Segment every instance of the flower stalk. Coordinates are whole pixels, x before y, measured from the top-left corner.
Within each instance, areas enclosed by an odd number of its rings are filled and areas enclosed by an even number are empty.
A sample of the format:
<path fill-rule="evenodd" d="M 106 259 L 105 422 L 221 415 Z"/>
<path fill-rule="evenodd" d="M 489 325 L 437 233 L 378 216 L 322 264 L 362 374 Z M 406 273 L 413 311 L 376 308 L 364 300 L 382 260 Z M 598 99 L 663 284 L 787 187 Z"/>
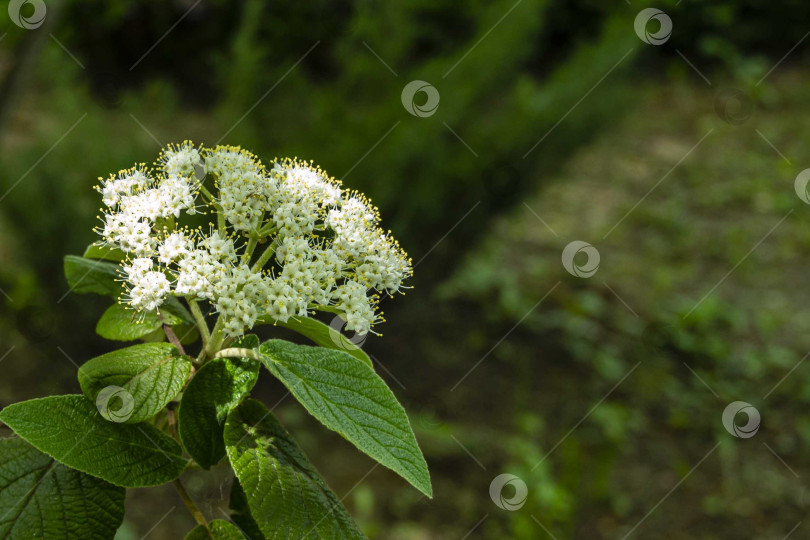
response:
<path fill-rule="evenodd" d="M 274 239 L 272 243 L 267 247 L 251 268 L 253 272 L 260 271 L 269 260 L 274 254 L 278 245 L 277 239 Z"/>
<path fill-rule="evenodd" d="M 226 348 L 221 350 L 214 355 L 214 358 L 230 357 L 241 358 L 250 358 L 260 360 L 262 357 L 252 349 L 240 348 Z"/>
<path fill-rule="evenodd" d="M 204 516 L 180 481 L 180 479 L 174 479 L 173 484 L 185 505 L 197 523 L 207 528 L 208 528 L 208 523 Z"/>
<path fill-rule="evenodd" d="M 210 332 L 204 316 L 196 299 L 188 298 L 186 299 L 193 317 L 197 325 L 203 344 L 204 349 L 210 340 Z"/>

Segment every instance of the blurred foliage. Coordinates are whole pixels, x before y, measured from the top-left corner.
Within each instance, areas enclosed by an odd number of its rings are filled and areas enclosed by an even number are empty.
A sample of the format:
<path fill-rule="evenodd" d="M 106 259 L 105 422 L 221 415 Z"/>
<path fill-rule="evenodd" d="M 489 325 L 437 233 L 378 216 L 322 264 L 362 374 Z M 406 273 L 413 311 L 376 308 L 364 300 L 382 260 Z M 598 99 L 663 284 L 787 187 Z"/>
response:
<path fill-rule="evenodd" d="M 805 264 L 800 255 L 809 241 L 806 205 L 794 194 L 793 179 L 800 168 L 785 160 L 806 161 L 807 134 L 800 129 L 807 109 L 802 86 L 807 77 L 789 71 L 770 83 L 780 97 L 778 109 L 758 106 L 743 125 L 731 125 L 716 113 L 711 90 L 680 84 L 646 86 L 638 92 L 642 104 L 615 129 L 578 154 L 548 186 L 498 222 L 441 290 L 443 298 L 478 299 L 480 312 L 504 332 L 520 320 L 520 328 L 460 384 L 455 411 L 465 410 L 460 404 L 492 399 L 512 383 L 514 400 L 491 414 L 514 421 L 498 428 L 507 441 L 503 468 L 525 479 L 531 495 L 519 517 L 491 520 L 488 537 L 532 538 L 532 515 L 560 537 L 622 537 L 683 477 L 684 484 L 634 532 L 643 538 L 780 538 L 802 519 L 805 509 L 803 478 L 810 464 L 802 449 L 810 443 L 803 411 L 810 403 L 802 367 L 810 324 L 810 291 L 802 286 Z M 558 259 L 564 245 L 579 238 L 593 243 L 602 255 L 598 272 L 588 280 L 568 275 Z M 752 404 L 762 413 L 762 427 L 753 439 L 733 439 L 719 422 L 725 406 L 738 399 Z M 486 441 L 473 439 L 464 443 L 483 460 L 492 451 Z M 481 384 L 500 389 L 482 398 Z M 782 158 L 755 130 L 761 131 L 786 158 Z M 706 461 L 686 480 L 684 476 L 706 456 Z M 472 427 L 481 419 L 471 416 L 462 422 Z M 460 378 L 472 364 L 454 369 Z M 535 303 L 553 289 L 539 307 Z"/>
<path fill-rule="evenodd" d="M 61 256 L 84 251 L 98 222 L 97 178 L 152 156 L 161 144 L 186 139 L 244 145 L 261 156 L 294 155 L 313 160 L 378 203 L 385 221 L 418 263 L 415 290 L 386 308 L 385 337 L 365 344 L 410 412 L 436 478 L 437 499 L 426 501 L 381 471 L 375 471 L 338 440 L 321 435 L 297 407 L 283 401 L 281 417 L 372 537 L 399 539 L 460 538 L 487 514 L 472 536 L 542 538 L 540 523 L 560 539 L 623 535 L 720 440 L 721 446 L 634 534 L 646 538 L 713 538 L 782 537 L 802 518 L 803 487 L 762 442 L 801 475 L 810 465 L 801 453 L 810 431 L 799 411 L 807 398 L 799 368 L 766 399 L 762 396 L 798 362 L 810 318 L 800 255 L 809 240 L 791 184 L 798 167 L 785 164 L 754 129 L 766 136 L 793 164 L 801 163 L 808 140 L 802 129 L 804 77 L 787 68 L 802 58 L 801 48 L 762 84 L 758 82 L 805 36 L 810 4 L 793 0 L 775 4 L 756 0 L 625 2 L 535 0 L 457 3 L 445 0 L 392 3 L 336 1 L 280 2 L 203 0 L 139 1 L 67 0 L 49 3 L 45 26 L 26 32 L 0 15 L 0 261 L 0 363 L 0 404 L 75 389 L 75 365 L 106 350 L 90 331 L 105 307 L 90 297 L 74 298 L 61 278 Z M 724 405 L 736 399 L 748 400 L 763 411 L 763 429 L 753 440 L 732 440 L 718 423 Z M 572 239 L 590 240 L 603 254 L 603 265 L 591 280 L 572 279 L 560 266 L 560 250 Z M 129 537 L 140 538 L 175 501 L 170 491 L 157 500 L 136 491 L 130 494 Z M 530 496 L 521 512 L 495 508 L 487 494 L 491 479 L 508 471 L 526 480 Z M 664 46 L 646 46 L 633 33 L 633 19 L 648 4 L 670 14 L 674 32 Z M 442 95 L 436 115 L 417 119 L 403 109 L 400 94 L 407 81 L 429 81 Z M 728 125 L 715 113 L 720 88 L 737 88 L 750 98 L 754 116 L 741 126 Z M 711 128 L 715 132 L 602 242 L 603 235 Z M 225 477 L 215 486 L 199 484 L 191 491 L 214 512 L 229 488 Z M 170 515 L 150 537 L 174 538 L 190 524 L 180 512 Z M 691 313 L 693 306 L 792 208 L 793 213 Z M 284 395 L 269 379 L 262 384 L 270 406 Z M 481 364 L 452 393 L 450 389 L 483 356 Z M 561 284 L 533 311 L 526 313 L 559 280 Z M 524 206 L 524 202 L 556 231 L 556 237 Z M 684 57 L 713 82 L 707 86 Z"/>

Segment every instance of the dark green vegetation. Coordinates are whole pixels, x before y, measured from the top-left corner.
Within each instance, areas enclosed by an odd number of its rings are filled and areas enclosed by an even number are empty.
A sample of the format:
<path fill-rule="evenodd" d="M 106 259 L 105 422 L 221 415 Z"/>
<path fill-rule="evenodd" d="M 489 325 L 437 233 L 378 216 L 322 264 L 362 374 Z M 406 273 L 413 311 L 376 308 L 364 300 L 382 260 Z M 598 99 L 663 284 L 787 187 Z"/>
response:
<path fill-rule="evenodd" d="M 0 187 L 0 303 L 0 405 L 52 394 L 80 393 L 75 366 L 111 350 L 92 330 L 108 306 L 101 300 L 67 294 L 61 259 L 92 242 L 100 196 L 91 189 L 99 175 L 153 155 L 160 143 L 183 139 L 244 145 L 260 154 L 308 157 L 372 198 L 417 265 L 414 291 L 385 306 L 388 322 L 363 347 L 409 412 L 433 475 L 435 498 L 429 501 L 335 435 L 328 435 L 267 376 L 254 389 L 294 437 L 369 537 L 403 539 L 461 538 L 488 514 L 469 538 L 545 538 L 538 521 L 558 538 L 622 538 L 679 482 L 684 481 L 633 532 L 632 538 L 782 538 L 805 517 L 810 433 L 806 364 L 810 290 L 805 286 L 808 208 L 793 192 L 793 179 L 807 164 L 806 41 L 758 86 L 760 79 L 806 34 L 806 2 L 664 2 L 654 4 L 672 16 L 674 36 L 659 48 L 643 44 L 632 31 L 638 3 L 522 1 L 468 56 L 464 56 L 516 2 L 508 1 L 459 8 L 454 1 L 380 5 L 344 2 L 200 4 L 130 72 L 130 68 L 190 6 L 158 2 L 68 2 L 44 25 L 84 66 L 84 70 L 46 33 L 30 53 L 23 45 L 28 35 L 0 15 L 3 78 L 21 57 L 28 59 L 12 94 L 3 93 Z M 162 519 L 148 538 L 178 538 L 194 525 L 173 491 L 130 494 L 122 538 L 140 538 Z M 239 508 L 239 492 L 225 476 L 213 484 L 192 471 L 185 479 L 193 496 L 212 520 Z M 561 250 L 572 240 L 587 240 L 601 251 L 601 267 L 590 279 L 574 279 L 560 265 Z M 425 119 L 409 115 L 400 104 L 401 87 L 415 78 L 433 83 L 442 95 L 436 114 Z M 758 407 L 763 425 L 752 439 L 734 439 L 721 425 L 721 413 L 735 399 Z M 489 497 L 490 481 L 503 472 L 515 473 L 529 486 L 526 505 L 516 513 L 499 509 Z M 716 99 L 723 88 L 737 88 L 751 99 L 751 118 L 736 126 L 717 113 Z M 686 56 L 713 84 L 707 85 L 674 50 Z M 564 116 L 564 120 L 523 160 L 525 153 Z M 397 73 L 396 77 L 365 47 L 364 41 Z M 290 335 L 264 327 L 261 338 Z M 594 89 L 595 84 L 632 48 L 627 57 Z M 806 535 L 806 522 L 790 538 Z M 482 357 L 480 365 L 451 390 Z"/>
<path fill-rule="evenodd" d="M 644 85 L 637 110 L 574 157 L 544 188 L 492 225 L 491 231 L 443 287 L 441 297 L 467 307 L 471 295 L 497 333 L 480 326 L 468 335 L 476 349 L 475 362 L 520 319 L 524 322 L 441 404 L 448 412 L 464 410 L 464 404 L 497 402 L 497 410 L 481 409 L 494 431 L 485 435 L 476 426 L 482 417 L 469 415 L 450 429 L 489 470 L 492 462 L 526 480 L 530 496 L 519 516 L 491 527 L 492 538 L 499 531 L 534 530 L 533 514 L 558 537 L 622 537 L 705 457 L 705 461 L 633 533 L 643 538 L 781 538 L 803 519 L 805 476 L 810 465 L 803 450 L 810 442 L 805 369 L 810 293 L 804 285 L 804 247 L 810 240 L 808 206 L 795 195 L 793 183 L 809 141 L 801 126 L 807 110 L 803 88 L 808 78 L 790 70 L 770 82 L 769 95 L 779 97 L 771 107 L 760 107 L 743 126 L 730 126 L 715 115 L 712 91 L 692 84 Z M 588 239 L 601 253 L 600 269 L 589 280 L 570 276 L 559 262 L 563 247 L 573 239 Z M 763 417 L 759 432 L 751 439 L 734 439 L 720 421 L 727 404 L 739 400 L 753 404 Z M 763 133 L 794 165 L 788 165 L 754 130 Z M 614 229 L 616 225 L 662 177 L 659 186 Z M 468 472 L 480 473 L 482 485 L 492 477 L 472 464 Z M 542 217 L 558 236 L 545 227 L 532 212 Z M 491 445 L 492 439 L 509 441 L 501 447 Z M 454 368 L 454 384 L 465 372 Z M 557 284 L 540 306 L 532 307 Z M 464 440 L 463 426 L 472 427 Z M 689 152 L 682 164 L 668 173 Z"/>

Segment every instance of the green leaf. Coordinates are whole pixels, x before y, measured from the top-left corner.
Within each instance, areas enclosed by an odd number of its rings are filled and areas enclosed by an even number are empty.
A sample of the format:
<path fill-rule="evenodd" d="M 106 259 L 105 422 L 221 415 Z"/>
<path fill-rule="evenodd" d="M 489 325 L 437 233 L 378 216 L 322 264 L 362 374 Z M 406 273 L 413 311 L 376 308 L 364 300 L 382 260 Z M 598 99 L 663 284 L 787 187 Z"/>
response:
<path fill-rule="evenodd" d="M 266 366 L 311 414 L 327 427 L 336 431 L 364 452 L 404 478 L 420 491 L 429 497 L 433 496 L 428 469 L 404 410 L 383 380 L 366 364 L 346 352 L 295 344 L 276 339 L 262 343 L 259 351 Z"/>
<path fill-rule="evenodd" d="M 259 351 L 266 366 L 290 391 L 307 410 L 327 427 L 339 433 L 368 455 L 399 474 L 427 496 L 432 498 L 432 489 L 428 469 L 403 408 L 381 378 L 366 364 L 346 352 L 317 347 L 303 346 L 280 340 L 270 340 L 260 346 Z"/>
<path fill-rule="evenodd" d="M 170 323 L 175 334 L 183 345 L 191 344 L 197 341 L 200 337 L 196 321 L 186 307 L 180 302 L 178 298 L 169 296 L 161 307 L 165 318 L 169 314 L 180 319 L 180 323 Z"/>
<path fill-rule="evenodd" d="M 37 399 L 11 405 L 0 411 L 0 420 L 37 449 L 67 466 L 123 487 L 143 487 L 159 485 L 177 479 L 188 462 L 183 458 L 181 446 L 169 436 L 153 426 L 146 424 L 122 424 L 110 422 L 104 419 L 93 404 L 82 395 L 65 395 Z"/>
<path fill-rule="evenodd" d="M 120 249 L 94 243 L 89 245 L 86 249 L 83 255 L 84 258 L 93 259 L 97 259 L 112 262 L 120 262 L 125 260 L 129 256 Z"/>
<path fill-rule="evenodd" d="M 140 339 L 141 342 L 146 343 L 162 343 L 167 342 L 166 336 L 162 328 L 161 328 L 143 336 Z"/>
<path fill-rule="evenodd" d="M 123 292 L 121 275 L 116 264 L 89 259 L 76 256 L 69 255 L 64 257 L 64 272 L 71 291 L 79 294 L 92 293 L 117 297 Z"/>
<path fill-rule="evenodd" d="M 136 345 L 111 352 L 90 360 L 80 367 L 78 374 L 79 383 L 85 396 L 98 406 L 102 414 L 110 421 L 132 423 L 138 423 L 153 417 L 178 395 L 187 381 L 191 368 L 191 363 L 187 357 L 179 356 L 176 347 L 167 343 L 149 343 Z M 121 403 L 112 400 L 113 396 L 119 398 Z"/>
<path fill-rule="evenodd" d="M 124 514 L 125 490 L 60 464 L 19 438 L 0 439 L 0 538 L 12 540 L 28 540 L 32 538 L 55 538 L 71 540 L 111 540 L 122 522 Z"/>
<path fill-rule="evenodd" d="M 257 380 L 260 368 L 260 362 L 254 359 L 240 358 L 214 358 L 206 363 L 193 377 L 184 393 L 178 413 L 178 427 L 181 440 L 187 451 L 202 468 L 208 469 L 218 463 L 225 455 L 225 448 L 222 435 L 224 422 L 229 411 L 236 406 L 247 396 Z M 259 346 L 259 339 L 254 335 L 242 337 L 234 346 L 253 349 Z"/>
<path fill-rule="evenodd" d="M 233 524 L 223 520 L 214 520 L 209 523 L 209 529 L 202 525 L 197 525 L 185 538 L 185 540 L 244 540 L 245 538 L 238 528 Z M 251 540 L 257 540 L 252 538 Z"/>
<path fill-rule="evenodd" d="M 292 317 L 285 323 L 278 321 L 277 324 L 292 330 L 310 339 L 319 346 L 338 350 L 342 350 L 363 361 L 373 368 L 372 362 L 367 354 L 360 348 L 353 343 L 344 335 L 340 331 L 325 324 L 315 319 L 307 317 Z M 269 322 L 277 322 L 270 320 Z"/>
<path fill-rule="evenodd" d="M 265 540 L 264 536 L 261 532 L 258 525 L 250 513 L 246 495 L 238 479 L 234 477 L 230 495 L 229 507 L 231 510 L 231 519 L 240 529 L 247 536 L 252 540 Z"/>
<path fill-rule="evenodd" d="M 172 329 L 182 345 L 187 345 L 195 343 L 200 337 L 197 325 L 194 323 L 182 323 L 177 325 L 173 325 Z"/>
<path fill-rule="evenodd" d="M 323 539 L 360 539 L 365 538 L 335 495 L 325 483 L 297 445 L 264 405 L 254 400 L 247 400 L 228 415 L 224 432 L 228 458 L 244 491 L 252 515 L 264 535 L 268 538 L 297 540 L 302 538 Z"/>
<path fill-rule="evenodd" d="M 182 323 L 181 319 L 165 310 L 160 311 L 164 319 L 156 312 L 137 312 L 117 303 L 109 307 L 98 322 L 96 329 L 97 334 L 106 339 L 121 341 L 133 341 L 144 337 L 151 333 L 161 329 L 164 323 L 171 325 Z"/>
<path fill-rule="evenodd" d="M 197 325 L 191 314 L 179 300 L 178 298 L 169 295 L 161 307 L 161 310 L 170 314 L 178 318 L 183 322 Z M 167 316 L 165 312 L 163 316 Z"/>

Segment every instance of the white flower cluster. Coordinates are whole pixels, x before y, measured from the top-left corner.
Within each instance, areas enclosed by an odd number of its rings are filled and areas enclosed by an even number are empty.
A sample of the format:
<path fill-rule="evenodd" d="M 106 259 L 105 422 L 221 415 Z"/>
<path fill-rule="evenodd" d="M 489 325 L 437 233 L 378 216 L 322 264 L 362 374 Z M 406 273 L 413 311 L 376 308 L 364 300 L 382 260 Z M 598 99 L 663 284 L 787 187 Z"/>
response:
<path fill-rule="evenodd" d="M 106 207 L 103 226 L 99 231 L 106 244 L 128 253 L 131 260 L 122 263 L 129 291 L 127 301 L 135 310 L 156 310 L 169 295 L 208 301 L 221 318 L 221 329 L 229 336 L 239 336 L 265 314 L 280 323 L 317 309 L 341 313 L 347 321 L 347 329 L 364 335 L 380 317 L 377 311 L 379 292 L 396 293 L 411 273 L 411 262 L 395 241 L 379 227 L 379 213 L 362 195 L 342 189 L 340 183 L 309 163 L 289 159 L 277 160 L 268 169 L 252 154 L 238 147 L 198 148 L 187 142 L 165 148 L 153 171 L 141 166 L 115 174 L 99 186 Z M 183 214 L 217 215 L 214 223 L 191 230 L 176 223 Z"/>

